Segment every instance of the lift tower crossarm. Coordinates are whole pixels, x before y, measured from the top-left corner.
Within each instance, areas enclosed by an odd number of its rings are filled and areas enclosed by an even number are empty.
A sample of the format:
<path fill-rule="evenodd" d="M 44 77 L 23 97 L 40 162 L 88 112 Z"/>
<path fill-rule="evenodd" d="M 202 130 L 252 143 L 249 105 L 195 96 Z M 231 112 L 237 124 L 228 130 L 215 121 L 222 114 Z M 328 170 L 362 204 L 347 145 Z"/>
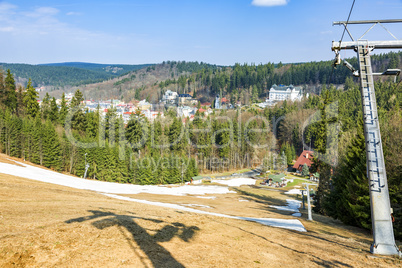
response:
<path fill-rule="evenodd" d="M 402 48 L 402 40 L 391 40 L 389 41 L 368 41 L 364 43 L 370 48 L 385 49 L 398 49 Z M 354 41 L 340 42 L 333 41 L 332 44 L 332 51 L 338 51 L 342 49 L 352 49 L 357 50 L 358 45 L 359 43 L 358 41 Z"/>
<path fill-rule="evenodd" d="M 402 19 L 390 19 L 386 20 L 369 20 L 351 21 L 347 21 L 349 22 L 343 21 L 339 21 L 333 22 L 333 25 L 337 25 L 356 24 L 365 24 L 382 23 L 398 23 L 402 22 Z"/>
<path fill-rule="evenodd" d="M 372 24 L 372 26 L 357 40 L 361 40 L 374 26 L 378 24 L 392 36 L 395 40 L 399 41 L 389 30 L 385 28 L 386 27 L 382 24 L 391 23 L 398 23 L 402 22 L 402 19 L 390 19 L 386 20 L 370 20 L 350 21 L 341 21 L 333 22 L 333 25 L 343 25 L 348 33 L 353 42 L 354 41 L 355 41 L 347 26 L 353 24 Z M 388 47 L 383 47 L 386 48 Z"/>

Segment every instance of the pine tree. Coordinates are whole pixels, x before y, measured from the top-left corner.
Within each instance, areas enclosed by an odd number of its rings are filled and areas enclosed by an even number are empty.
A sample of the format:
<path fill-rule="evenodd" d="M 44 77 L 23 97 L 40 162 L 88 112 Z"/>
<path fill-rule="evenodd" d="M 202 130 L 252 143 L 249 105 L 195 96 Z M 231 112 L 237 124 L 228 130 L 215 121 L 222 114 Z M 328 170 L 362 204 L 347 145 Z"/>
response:
<path fill-rule="evenodd" d="M 149 157 L 145 157 L 141 159 L 140 159 L 138 165 L 139 163 L 139 170 L 138 183 L 143 185 L 152 184 L 153 180 L 152 165 L 148 158 Z"/>
<path fill-rule="evenodd" d="M 98 109 L 94 112 L 86 113 L 86 123 L 87 121 L 86 135 L 87 137 L 94 138 L 98 137 L 98 133 L 100 121 L 100 119 L 99 106 Z"/>
<path fill-rule="evenodd" d="M 74 94 L 73 98 L 71 100 L 70 107 L 73 108 L 80 106 L 81 103 L 84 99 L 82 92 L 78 89 L 77 89 Z"/>
<path fill-rule="evenodd" d="M 5 108 L 4 101 L 5 103 L 5 95 L 6 97 L 5 90 L 4 77 L 4 73 L 2 69 L 0 67 L 0 106 L 2 109 L 4 105 Z"/>
<path fill-rule="evenodd" d="M 29 79 L 27 86 L 26 91 L 23 96 L 23 101 L 24 105 L 26 108 L 26 114 L 32 118 L 34 118 L 38 116 L 40 111 L 40 108 L 37 99 L 38 99 L 38 95 L 37 91 L 33 88 L 31 79 L 30 81 Z"/>
<path fill-rule="evenodd" d="M 4 102 L 5 106 L 9 108 L 12 112 L 16 111 L 17 105 L 17 98 L 15 81 L 13 76 L 8 68 L 7 73 L 5 80 L 5 97 Z"/>
<path fill-rule="evenodd" d="M 59 118 L 59 112 L 58 107 L 56 101 L 57 100 L 53 97 L 50 103 L 49 119 L 53 122 L 57 122 Z"/>
<path fill-rule="evenodd" d="M 182 132 L 182 125 L 180 121 L 177 117 L 174 117 L 173 122 L 170 126 L 168 134 L 169 139 L 170 147 L 173 152 L 179 153 L 182 151 L 183 147 L 183 136 L 181 136 Z"/>
<path fill-rule="evenodd" d="M 132 116 L 126 126 L 125 131 L 126 140 L 129 142 L 132 149 L 137 152 L 143 148 L 144 144 L 145 143 L 143 139 L 144 129 L 144 123 L 140 121 L 141 119 L 135 116 Z"/>
<path fill-rule="evenodd" d="M 227 122 L 223 123 L 218 123 L 217 121 L 217 125 L 214 133 L 217 134 L 215 138 L 216 140 L 215 142 L 218 147 L 218 149 L 219 157 L 223 158 L 227 158 L 229 156 L 230 146 L 231 141 L 230 138 L 229 125 Z"/>
<path fill-rule="evenodd" d="M 369 188 L 367 184 L 366 169 L 365 140 L 361 129 L 360 130 L 347 149 L 345 157 L 342 161 L 333 183 L 334 190 L 328 195 L 326 200 L 323 200 L 323 207 L 329 215 L 339 219 L 345 223 L 354 225 L 368 229 L 371 229 L 371 216 L 369 192 Z"/>
<path fill-rule="evenodd" d="M 43 163 L 43 132 L 44 128 L 40 117 L 36 115 L 31 135 L 32 135 L 31 160 L 33 163 L 42 165 Z"/>
<path fill-rule="evenodd" d="M 308 164 L 304 164 L 302 168 L 302 174 L 301 172 L 302 176 L 308 176 L 309 174 L 309 169 L 307 165 Z"/>
<path fill-rule="evenodd" d="M 64 126 L 66 117 L 68 112 L 67 102 L 66 101 L 65 97 L 65 93 L 63 92 L 61 100 L 61 105 L 59 117 L 59 123 Z"/>
<path fill-rule="evenodd" d="M 169 159 L 168 157 L 164 157 L 160 160 L 159 164 L 160 162 L 158 169 L 158 178 L 157 183 L 161 184 L 165 184 L 169 182 L 170 176 L 170 164 Z"/>
<path fill-rule="evenodd" d="M 21 116 L 22 115 L 24 114 L 24 106 L 23 99 L 24 89 L 22 85 L 18 85 L 17 92 L 17 110 L 16 108 L 17 115 Z"/>
<path fill-rule="evenodd" d="M 24 119 L 23 117 L 22 128 L 22 147 L 23 147 L 22 151 L 22 155 L 23 159 L 28 161 L 33 162 L 31 159 L 33 152 L 33 137 L 34 121 L 27 117 L 25 117 Z"/>
<path fill-rule="evenodd" d="M 48 119 L 50 112 L 50 96 L 46 91 L 46 94 L 42 101 L 41 108 L 42 118 L 46 120 L 47 119 Z"/>
<path fill-rule="evenodd" d="M 84 100 L 83 95 L 79 89 L 77 89 L 72 99 L 70 104 L 70 108 L 73 110 L 74 114 L 72 118 L 71 123 L 72 128 L 78 131 L 85 132 L 86 127 L 86 123 L 85 116 L 82 110 L 82 107 L 81 102 Z"/>
<path fill-rule="evenodd" d="M 43 152 L 43 165 L 49 168 L 53 168 L 56 170 L 60 170 L 61 166 L 61 148 L 59 138 L 57 134 L 51 121 L 47 120 L 45 124 L 42 132 Z"/>

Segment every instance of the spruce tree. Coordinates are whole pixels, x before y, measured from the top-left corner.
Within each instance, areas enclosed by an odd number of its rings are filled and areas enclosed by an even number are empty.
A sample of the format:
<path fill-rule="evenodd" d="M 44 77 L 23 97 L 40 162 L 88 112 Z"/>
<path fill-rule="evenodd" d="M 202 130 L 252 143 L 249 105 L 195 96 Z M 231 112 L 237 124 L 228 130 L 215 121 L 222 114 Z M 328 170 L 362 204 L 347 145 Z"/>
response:
<path fill-rule="evenodd" d="M 31 156 L 31 160 L 33 163 L 42 165 L 43 163 L 43 133 L 44 129 L 43 125 L 39 116 L 36 116 L 32 130 L 31 134 L 32 136 Z"/>
<path fill-rule="evenodd" d="M 308 164 L 304 164 L 302 167 L 302 174 L 301 172 L 302 176 L 308 176 L 309 174 L 309 169 L 307 165 Z"/>
<path fill-rule="evenodd" d="M 20 116 L 24 114 L 24 104 L 23 99 L 24 89 L 22 85 L 18 85 L 17 92 L 17 106 L 16 110 L 17 114 L 18 115 Z"/>
<path fill-rule="evenodd" d="M 57 134 L 51 121 L 47 120 L 45 124 L 42 132 L 43 150 L 43 165 L 49 168 L 52 168 L 56 170 L 60 170 L 61 166 L 61 148 L 59 138 Z"/>
<path fill-rule="evenodd" d="M 32 85 L 32 81 L 29 79 L 27 86 L 26 91 L 23 96 L 23 101 L 24 105 L 26 108 L 26 113 L 29 117 L 34 118 L 38 116 L 40 111 L 40 108 L 37 100 L 38 98 L 38 94 L 34 87 Z"/>
<path fill-rule="evenodd" d="M 143 129 L 143 123 L 140 121 L 141 119 L 135 116 L 132 116 L 126 126 L 125 131 L 126 140 L 130 143 L 130 147 L 136 152 L 143 148 L 144 144 L 143 137 L 144 132 Z"/>
<path fill-rule="evenodd" d="M 81 102 L 84 100 L 82 92 L 78 88 L 72 99 L 70 104 L 70 108 L 73 110 L 74 114 L 72 118 L 71 123 L 72 128 L 78 131 L 83 132 L 85 131 L 86 127 L 86 119 L 83 110 L 82 112 L 82 107 Z"/>
<path fill-rule="evenodd" d="M 61 105 L 59 115 L 59 123 L 64 126 L 66 117 L 67 116 L 68 110 L 67 103 L 65 97 L 65 93 L 63 92 L 61 100 Z"/>
<path fill-rule="evenodd" d="M 50 96 L 46 91 L 46 94 L 42 101 L 41 108 L 42 118 L 46 120 L 49 117 L 50 113 Z"/>
<path fill-rule="evenodd" d="M 5 106 L 9 108 L 12 112 L 15 112 L 17 107 L 17 98 L 15 81 L 13 76 L 8 68 L 7 73 L 5 80 L 5 97 L 4 102 Z"/>
<path fill-rule="evenodd" d="M 58 107 L 56 101 L 57 100 L 53 97 L 50 103 L 49 119 L 50 119 L 53 123 L 58 121 L 59 116 L 59 112 Z"/>
<path fill-rule="evenodd" d="M 22 123 L 22 158 L 25 160 L 32 162 L 31 158 L 32 156 L 33 138 L 33 134 L 32 136 L 34 125 L 34 121 L 27 117 L 24 117 Z"/>
<path fill-rule="evenodd" d="M 4 73 L 2 69 L 0 67 L 0 108 L 3 108 L 3 105 L 5 108 L 5 103 L 4 105 L 5 99 L 5 90 L 4 77 Z"/>
<path fill-rule="evenodd" d="M 165 184 L 169 181 L 170 171 L 169 159 L 168 157 L 164 157 L 162 158 L 158 158 L 157 160 L 159 161 L 158 172 L 158 176 L 156 182 L 159 184 Z"/>
<path fill-rule="evenodd" d="M 173 123 L 170 125 L 168 135 L 170 146 L 172 152 L 180 153 L 182 151 L 183 147 L 183 142 L 184 136 L 185 135 L 181 136 L 182 129 L 182 125 L 181 120 L 174 116 Z"/>
<path fill-rule="evenodd" d="M 333 190 L 324 202 L 324 207 L 329 215 L 339 219 L 345 223 L 354 225 L 368 229 L 371 229 L 371 216 L 369 192 L 368 181 L 366 174 L 365 140 L 361 128 L 347 149 L 346 154 L 341 163 L 333 183 Z"/>

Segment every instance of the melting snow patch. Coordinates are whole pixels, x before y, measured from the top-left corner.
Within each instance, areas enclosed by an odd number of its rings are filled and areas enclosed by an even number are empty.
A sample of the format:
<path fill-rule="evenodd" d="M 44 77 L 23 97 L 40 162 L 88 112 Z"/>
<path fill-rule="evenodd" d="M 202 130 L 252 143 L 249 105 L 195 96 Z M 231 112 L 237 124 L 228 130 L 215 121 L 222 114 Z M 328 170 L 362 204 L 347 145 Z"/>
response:
<path fill-rule="evenodd" d="M 269 206 L 275 208 L 277 208 L 276 209 L 285 211 L 294 212 L 296 213 L 299 212 L 299 209 L 301 202 L 293 199 L 286 199 L 287 203 L 288 203 L 287 206 Z"/>
<path fill-rule="evenodd" d="M 196 198 L 209 199 L 216 199 L 216 197 L 214 196 L 195 196 Z"/>
<path fill-rule="evenodd" d="M 111 194 L 104 193 L 106 196 L 123 200 L 135 202 L 163 207 L 172 208 L 177 210 L 190 212 L 199 214 L 203 214 L 234 219 L 251 221 L 259 223 L 264 225 L 281 228 L 289 229 L 302 232 L 307 232 L 303 225 L 299 220 L 285 219 L 263 218 L 256 218 L 233 216 L 219 213 L 209 212 L 187 207 L 181 205 L 151 201 L 136 199 L 128 197 Z"/>
<path fill-rule="evenodd" d="M 299 217 L 301 217 L 301 213 L 299 212 L 297 213 L 293 213 L 292 216 Z"/>
<path fill-rule="evenodd" d="M 215 183 L 226 185 L 233 187 L 238 187 L 242 185 L 255 185 L 256 181 L 255 179 L 247 178 L 232 178 L 234 179 L 230 179 L 224 180 L 225 179 L 220 180 L 218 179 L 214 179 L 210 182 Z"/>
<path fill-rule="evenodd" d="M 249 200 L 239 199 L 239 202 L 249 202 Z"/>
<path fill-rule="evenodd" d="M 79 189 L 90 190 L 100 192 L 118 194 L 136 194 L 143 193 L 169 195 L 181 196 L 189 194 L 195 195 L 214 194 L 220 194 L 235 193 L 234 191 L 230 191 L 227 187 L 212 185 L 194 185 L 172 186 L 141 185 L 125 184 L 84 179 L 63 174 L 17 162 L 25 167 L 2 163 L 0 163 L 0 173 L 3 173 L 35 180 L 74 188 Z"/>
<path fill-rule="evenodd" d="M 292 194 L 301 195 L 302 194 L 300 190 L 298 189 L 292 189 L 284 193 L 287 194 Z"/>
<path fill-rule="evenodd" d="M 206 205 L 192 204 L 183 204 L 185 206 L 194 207 L 209 208 L 213 208 L 211 207 Z"/>

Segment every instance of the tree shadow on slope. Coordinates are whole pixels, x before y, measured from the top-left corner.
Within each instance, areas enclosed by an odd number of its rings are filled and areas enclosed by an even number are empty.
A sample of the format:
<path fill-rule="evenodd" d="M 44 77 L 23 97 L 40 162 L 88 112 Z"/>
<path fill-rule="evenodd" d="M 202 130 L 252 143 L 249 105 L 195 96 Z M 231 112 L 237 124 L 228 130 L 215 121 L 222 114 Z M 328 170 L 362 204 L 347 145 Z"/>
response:
<path fill-rule="evenodd" d="M 119 230 L 126 239 L 134 252 L 141 260 L 145 266 L 147 266 L 139 255 L 135 246 L 131 241 L 134 240 L 140 248 L 148 257 L 154 267 L 186 267 L 173 257 L 170 252 L 160 245 L 159 242 L 165 242 L 169 241 L 175 237 L 179 237 L 182 241 L 189 242 L 199 228 L 196 226 L 187 226 L 181 223 L 168 223 L 153 235 L 149 234 L 146 229 L 140 226 L 135 220 L 144 220 L 159 224 L 167 223 L 161 220 L 139 217 L 128 215 L 121 215 L 111 212 L 95 210 L 89 210 L 92 215 L 67 220 L 66 223 L 82 222 L 97 219 L 97 221 L 92 222 L 92 225 L 101 230 L 113 226 L 117 226 Z M 123 229 L 124 228 L 131 234 L 133 239 L 129 239 Z"/>

